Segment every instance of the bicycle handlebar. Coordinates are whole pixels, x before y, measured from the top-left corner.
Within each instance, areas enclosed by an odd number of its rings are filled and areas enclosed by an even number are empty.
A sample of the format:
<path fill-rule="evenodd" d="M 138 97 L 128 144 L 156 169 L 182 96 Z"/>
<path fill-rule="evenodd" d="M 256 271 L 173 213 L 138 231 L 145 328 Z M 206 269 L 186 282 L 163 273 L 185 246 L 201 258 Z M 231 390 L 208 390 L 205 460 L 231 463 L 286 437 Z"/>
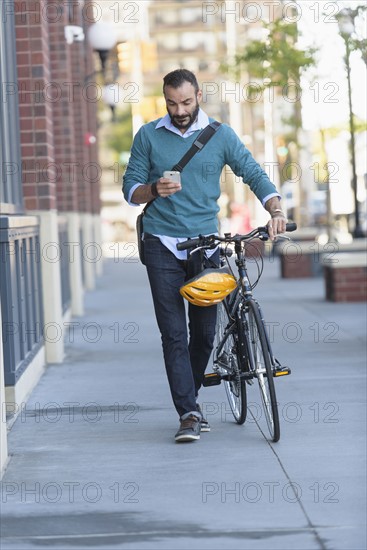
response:
<path fill-rule="evenodd" d="M 297 224 L 294 222 L 288 222 L 286 225 L 286 231 L 288 232 L 292 232 L 296 230 L 297 228 Z"/>
<path fill-rule="evenodd" d="M 208 246 L 213 245 L 218 242 L 224 242 L 228 243 L 248 240 L 248 239 L 260 236 L 268 236 L 268 231 L 266 226 L 262 226 L 255 229 L 249 233 L 245 235 L 241 235 L 227 236 L 222 237 L 214 235 L 206 236 L 200 236 L 197 238 L 189 239 L 183 242 L 176 245 L 177 250 L 182 251 L 187 249 L 192 248 L 203 246 Z M 289 232 L 295 231 L 297 228 L 297 224 L 294 222 L 290 222 L 286 224 L 286 231 Z"/>

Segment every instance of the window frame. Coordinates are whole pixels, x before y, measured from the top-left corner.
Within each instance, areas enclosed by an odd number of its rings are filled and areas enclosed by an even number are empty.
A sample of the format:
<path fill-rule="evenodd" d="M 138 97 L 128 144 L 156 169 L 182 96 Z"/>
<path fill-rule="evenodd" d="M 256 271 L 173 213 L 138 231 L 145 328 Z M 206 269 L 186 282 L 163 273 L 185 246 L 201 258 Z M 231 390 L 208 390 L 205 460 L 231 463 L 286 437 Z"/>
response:
<path fill-rule="evenodd" d="M 18 87 L 15 30 L 15 21 L 14 12 L 1 14 L 0 23 L 1 30 L 0 35 L 0 188 L 1 192 L 0 199 L 1 214 L 24 213 L 24 205 L 22 187 L 22 173 L 21 154 Z M 14 168 L 12 173 L 6 174 L 7 166 Z M 11 89 L 6 86 L 11 86 L 16 93 L 10 93 Z"/>

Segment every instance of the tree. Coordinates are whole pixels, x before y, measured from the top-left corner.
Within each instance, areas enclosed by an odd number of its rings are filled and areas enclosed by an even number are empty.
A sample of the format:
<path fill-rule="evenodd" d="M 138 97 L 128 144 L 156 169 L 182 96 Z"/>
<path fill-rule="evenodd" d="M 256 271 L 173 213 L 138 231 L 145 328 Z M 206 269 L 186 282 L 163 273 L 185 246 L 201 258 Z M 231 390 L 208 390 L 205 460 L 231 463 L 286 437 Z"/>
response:
<path fill-rule="evenodd" d="M 306 69 L 316 63 L 313 56 L 314 50 L 301 50 L 296 45 L 299 34 L 296 23 L 285 22 L 282 18 L 268 23 L 263 22 L 265 40 L 252 40 L 244 50 L 235 56 L 235 65 L 245 64 L 249 73 L 254 76 L 265 81 L 267 85 L 273 86 L 284 85 L 291 81 L 299 83 L 300 70 Z"/>
<path fill-rule="evenodd" d="M 366 17 L 367 5 L 359 5 L 354 8 L 345 8 L 339 12 L 336 16 L 338 23 L 342 18 L 344 13 L 347 12 L 349 20 L 352 22 L 352 30 L 351 34 L 348 38 L 349 41 L 350 51 L 359 51 L 364 62 L 367 66 L 367 49 L 366 28 Z"/>
<path fill-rule="evenodd" d="M 268 23 L 263 22 L 264 34 L 264 40 L 254 40 L 235 56 L 234 65 L 228 69 L 236 72 L 242 68 L 246 69 L 250 76 L 263 81 L 262 89 L 269 87 L 279 87 L 284 90 L 292 86 L 299 90 L 301 72 L 315 65 L 314 49 L 303 50 L 296 46 L 299 34 L 296 23 L 287 22 L 282 19 L 278 19 Z M 288 120 L 297 129 L 301 126 L 300 109 L 300 100 L 295 100 L 296 111 L 294 120 Z M 259 89 L 257 84 L 254 91 Z"/>
<path fill-rule="evenodd" d="M 130 150 L 132 143 L 133 136 L 132 135 L 132 124 L 131 109 L 127 109 L 118 113 L 114 124 L 109 124 L 108 133 L 106 136 L 106 144 L 114 153 L 117 161 L 121 161 L 121 153 L 125 152 Z"/>
<path fill-rule="evenodd" d="M 281 181 L 287 178 L 283 175 L 287 173 L 287 166 L 291 167 L 298 164 L 299 152 L 299 131 L 302 126 L 301 109 L 301 88 L 300 81 L 302 72 L 315 65 L 315 48 L 302 49 L 297 45 L 299 34 L 297 24 L 280 19 L 267 23 L 263 21 L 264 40 L 253 40 L 241 51 L 235 55 L 233 65 L 226 65 L 226 70 L 237 78 L 244 68 L 251 78 L 258 79 L 252 90 L 258 94 L 260 87 L 263 91 L 267 88 L 273 87 L 282 91 L 283 95 L 291 94 L 292 114 L 283 120 L 290 130 L 279 137 L 282 151 L 287 151 L 287 156 L 280 159 L 281 171 Z M 305 202 L 300 185 L 299 193 L 301 202 Z M 299 211 L 296 221 L 301 222 Z"/>

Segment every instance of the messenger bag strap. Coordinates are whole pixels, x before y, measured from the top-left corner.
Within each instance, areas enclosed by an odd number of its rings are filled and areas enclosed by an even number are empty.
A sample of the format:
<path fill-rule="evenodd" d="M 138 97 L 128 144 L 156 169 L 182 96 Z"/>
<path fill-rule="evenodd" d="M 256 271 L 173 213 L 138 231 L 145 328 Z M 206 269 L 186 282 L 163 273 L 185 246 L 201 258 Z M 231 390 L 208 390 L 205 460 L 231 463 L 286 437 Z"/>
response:
<path fill-rule="evenodd" d="M 190 148 L 180 160 L 172 169 L 172 171 L 177 171 L 181 172 L 194 155 L 202 149 L 214 135 L 221 125 L 221 122 L 214 121 L 204 128 Z M 149 206 L 153 203 L 155 199 L 147 203 L 142 211 L 145 215 L 145 213 Z"/>
<path fill-rule="evenodd" d="M 181 172 L 186 165 L 193 157 L 197 152 L 201 150 L 216 132 L 219 128 L 222 123 L 215 121 L 210 124 L 204 128 L 190 148 L 176 165 L 172 169 L 172 171 L 177 171 Z"/>

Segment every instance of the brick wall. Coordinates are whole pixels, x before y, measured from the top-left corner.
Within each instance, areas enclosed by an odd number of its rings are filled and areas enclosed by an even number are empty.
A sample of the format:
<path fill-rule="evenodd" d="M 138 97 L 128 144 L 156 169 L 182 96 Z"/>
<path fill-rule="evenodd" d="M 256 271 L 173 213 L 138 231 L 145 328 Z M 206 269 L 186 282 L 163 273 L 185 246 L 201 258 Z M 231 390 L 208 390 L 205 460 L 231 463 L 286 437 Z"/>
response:
<path fill-rule="evenodd" d="M 326 296 L 326 300 L 337 302 L 358 302 L 367 300 L 367 268 L 362 266 L 338 267 L 328 267 L 330 266 L 324 268 L 324 273 Z"/>
<path fill-rule="evenodd" d="M 97 136 L 97 104 L 95 100 L 100 94 L 101 88 L 94 83 L 94 65 L 93 54 L 86 37 L 84 42 L 65 43 L 64 26 L 70 24 L 83 27 L 87 36 L 87 27 L 92 23 L 92 9 L 82 10 L 82 3 L 74 3 L 70 18 L 67 2 L 59 0 L 49 3 L 45 0 L 15 0 L 14 5 L 15 14 L 20 118 L 23 189 L 26 210 L 47 210 L 72 211 L 100 213 L 100 170 L 98 165 L 97 144 L 87 145 L 85 138 L 87 133 Z M 86 0 L 85 5 L 93 4 L 92 0 Z"/>
<path fill-rule="evenodd" d="M 66 6 L 59 5 L 59 17 L 49 17 L 49 30 L 51 73 L 52 84 L 50 90 L 53 95 L 52 112 L 54 133 L 55 161 L 57 168 L 56 182 L 57 204 L 59 211 L 78 211 L 77 192 L 77 181 L 75 175 L 75 166 L 77 161 L 75 151 L 75 142 L 73 118 L 73 110 L 70 87 L 71 75 L 71 57 L 70 46 L 66 45 L 64 34 L 64 26 L 69 24 L 69 15 Z"/>
<path fill-rule="evenodd" d="M 14 0 L 19 97 L 21 152 L 22 158 L 23 188 L 25 208 L 29 210 L 48 209 L 56 209 L 56 192 L 54 158 L 52 104 L 44 99 L 50 79 L 50 67 L 48 22 L 44 14 L 46 7 L 45 0 L 29 1 Z"/>
<path fill-rule="evenodd" d="M 258 239 L 255 239 L 249 242 L 245 242 L 244 248 L 245 250 L 245 254 L 246 258 L 258 258 L 264 255 L 265 249 L 265 242 Z"/>
<path fill-rule="evenodd" d="M 327 256 L 326 261 L 331 261 L 339 246 L 335 243 L 328 244 L 323 247 L 314 241 L 301 240 L 299 241 L 293 240 L 279 243 L 277 249 L 279 250 L 280 258 L 281 274 L 282 278 L 305 278 L 322 276 L 323 270 L 324 255 Z"/>
<path fill-rule="evenodd" d="M 286 252 L 281 255 L 281 274 L 282 278 L 305 278 L 314 276 L 313 272 L 314 254 L 312 253 L 307 253 L 303 252 L 299 253 Z"/>

